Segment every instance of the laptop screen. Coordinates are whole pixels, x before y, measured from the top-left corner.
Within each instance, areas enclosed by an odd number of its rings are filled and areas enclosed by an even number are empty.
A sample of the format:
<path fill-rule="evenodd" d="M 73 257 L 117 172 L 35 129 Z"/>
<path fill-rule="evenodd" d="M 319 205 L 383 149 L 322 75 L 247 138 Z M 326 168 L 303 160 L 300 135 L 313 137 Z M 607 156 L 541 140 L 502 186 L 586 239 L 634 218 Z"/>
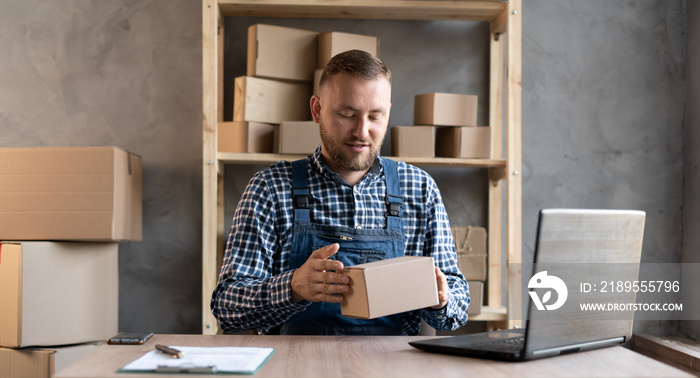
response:
<path fill-rule="evenodd" d="M 627 339 L 631 336 L 634 316 L 633 308 L 623 305 L 635 302 L 635 291 L 616 290 L 619 282 L 635 282 L 638 278 L 645 219 L 645 213 L 641 211 L 614 210 L 546 209 L 540 212 L 534 259 L 534 264 L 523 264 L 522 269 L 523 300 L 528 308 L 525 353 L 526 357 L 532 357 L 537 351 L 622 337 Z"/>

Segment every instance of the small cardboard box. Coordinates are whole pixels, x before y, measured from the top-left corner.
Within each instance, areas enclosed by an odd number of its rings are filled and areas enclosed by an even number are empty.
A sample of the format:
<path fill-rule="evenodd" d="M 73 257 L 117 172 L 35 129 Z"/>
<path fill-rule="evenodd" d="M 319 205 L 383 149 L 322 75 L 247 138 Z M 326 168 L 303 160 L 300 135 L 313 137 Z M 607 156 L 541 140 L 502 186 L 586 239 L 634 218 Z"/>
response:
<path fill-rule="evenodd" d="M 236 121 L 232 122 L 220 122 L 218 125 L 217 135 L 218 152 L 247 153 L 273 153 L 275 144 L 278 137 L 279 129 L 279 125 L 255 122 Z"/>
<path fill-rule="evenodd" d="M 286 154 L 312 154 L 321 142 L 319 127 L 314 121 L 304 121 L 300 122 L 282 122 L 280 126 L 279 139 L 279 153 Z"/>
<path fill-rule="evenodd" d="M 0 346 L 7 347 L 62 345 L 105 340 L 118 332 L 118 243 L 27 242 L 1 242 L 0 247 Z"/>
<path fill-rule="evenodd" d="M 57 373 L 86 356 L 105 343 L 86 343 L 76 345 L 45 348 L 26 348 L 20 349 L 0 348 L 0 377 L 44 378 L 51 378 Z"/>
<path fill-rule="evenodd" d="M 481 313 L 483 304 L 483 290 L 484 284 L 480 281 L 467 281 L 469 286 L 470 297 L 471 301 L 468 310 L 468 315 L 477 315 Z"/>
<path fill-rule="evenodd" d="M 328 32 L 322 33 L 318 36 L 318 59 L 317 68 L 324 68 L 328 61 L 334 56 L 342 52 L 350 50 L 361 50 L 369 53 L 376 57 L 379 53 L 379 41 L 377 37 L 339 32 Z"/>
<path fill-rule="evenodd" d="M 477 116 L 478 96 L 474 95 L 439 93 L 429 93 L 425 94 L 416 95 L 414 101 L 414 123 L 418 125 L 462 126 L 477 126 Z"/>
<path fill-rule="evenodd" d="M 0 236 L 0 240 L 60 240 L 91 241 L 142 240 L 142 157 L 115 147 L 36 147 L 32 148 L 0 148 Z"/>
<path fill-rule="evenodd" d="M 481 281 L 485 281 L 487 276 L 487 232 L 485 228 L 472 226 L 462 227 L 453 226 L 451 229 L 458 257 L 458 263 L 460 270 L 467 280 Z"/>
<path fill-rule="evenodd" d="M 490 127 L 436 127 L 436 156 L 443 157 L 466 158 L 490 158 L 490 136 L 491 132 Z"/>
<path fill-rule="evenodd" d="M 247 75 L 250 76 L 311 82 L 316 68 L 317 54 L 318 32 L 279 26 L 257 24 L 249 27 L 248 32 Z"/>
<path fill-rule="evenodd" d="M 341 303 L 341 314 L 345 316 L 364 319 L 371 319 L 433 306 L 439 303 L 433 260 L 432 257 L 418 256 L 403 256 L 401 257 L 347 267 L 344 272 L 351 278 L 350 292 Z"/>
<path fill-rule="evenodd" d="M 433 126 L 395 126 L 391 128 L 392 146 L 392 155 L 399 157 L 435 157 L 435 131 Z"/>
<path fill-rule="evenodd" d="M 246 121 L 277 124 L 287 121 L 306 121 L 312 119 L 309 104 L 312 88 L 312 84 L 258 78 L 247 76 L 243 76 L 235 78 L 234 101 L 234 110 L 233 121 Z"/>

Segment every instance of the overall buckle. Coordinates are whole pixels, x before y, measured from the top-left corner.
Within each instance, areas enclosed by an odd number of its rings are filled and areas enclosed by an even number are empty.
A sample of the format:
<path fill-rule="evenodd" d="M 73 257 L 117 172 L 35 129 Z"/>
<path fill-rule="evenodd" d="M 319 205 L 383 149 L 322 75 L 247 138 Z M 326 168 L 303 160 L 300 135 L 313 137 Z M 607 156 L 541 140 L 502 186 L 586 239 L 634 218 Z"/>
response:
<path fill-rule="evenodd" d="M 386 216 L 400 217 L 400 210 L 403 203 L 403 197 L 390 195 L 387 195 L 386 202 L 388 206 L 388 211 Z"/>

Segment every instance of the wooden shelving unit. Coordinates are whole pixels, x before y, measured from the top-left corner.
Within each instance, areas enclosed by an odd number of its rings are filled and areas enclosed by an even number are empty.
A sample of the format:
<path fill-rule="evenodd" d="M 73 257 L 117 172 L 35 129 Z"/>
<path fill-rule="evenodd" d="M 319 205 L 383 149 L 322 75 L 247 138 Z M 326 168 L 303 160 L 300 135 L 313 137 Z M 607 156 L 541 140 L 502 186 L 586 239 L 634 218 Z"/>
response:
<path fill-rule="evenodd" d="M 216 283 L 224 249 L 223 188 L 223 164 L 257 164 L 296 159 L 302 156 L 271 154 L 247 154 L 217 153 L 217 124 L 223 120 L 223 68 L 224 20 L 227 16 L 417 20 L 458 20 L 490 22 L 490 98 L 489 121 L 492 131 L 491 159 L 400 158 L 408 163 L 421 166 L 472 167 L 483 168 L 489 170 L 488 269 L 489 283 L 485 295 L 490 305 L 484 307 L 480 315 L 470 317 L 470 321 L 490 321 L 497 327 L 511 327 L 518 324 L 519 316 L 509 317 L 509 313 L 519 314 L 521 307 L 520 291 L 521 231 L 521 0 L 246 0 L 203 0 L 203 159 L 202 292 L 202 334 L 214 334 L 218 332 L 218 326 L 209 309 L 211 295 Z M 501 267 L 507 263 L 505 307 L 498 304 L 503 303 Z M 504 247 L 506 252 L 506 262 L 501 258 Z M 504 217 L 506 226 L 504 231 L 502 225 Z M 502 148 L 505 139 L 506 151 Z"/>

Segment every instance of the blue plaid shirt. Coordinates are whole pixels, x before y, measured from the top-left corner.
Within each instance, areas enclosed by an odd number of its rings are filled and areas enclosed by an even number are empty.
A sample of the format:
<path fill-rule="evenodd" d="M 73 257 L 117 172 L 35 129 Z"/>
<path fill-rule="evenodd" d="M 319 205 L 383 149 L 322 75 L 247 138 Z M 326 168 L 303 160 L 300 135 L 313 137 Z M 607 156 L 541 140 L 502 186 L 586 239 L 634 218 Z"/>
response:
<path fill-rule="evenodd" d="M 281 161 L 259 172 L 251 179 L 236 209 L 218 282 L 211 299 L 211 309 L 224 332 L 255 330 L 265 333 L 307 307 L 310 302 L 295 303 L 291 295 L 291 279 L 293 271 L 289 268 L 294 214 L 291 192 L 292 168 L 289 162 Z M 432 256 L 436 264 L 447 277 L 450 288 L 450 298 L 447 305 L 441 310 L 424 309 L 413 311 L 406 316 L 402 331 L 408 335 L 419 334 L 421 316 L 434 328 L 440 330 L 454 330 L 466 324 L 468 307 L 470 300 L 467 282 L 458 267 L 455 247 L 449 227 L 449 222 L 438 187 L 432 178 L 421 169 L 399 161 L 398 170 L 403 197 L 402 220 L 404 226 L 406 255 Z M 350 186 L 324 164 L 319 147 L 314 154 L 308 157 L 311 223 L 358 228 L 374 229 L 386 227 L 385 183 L 382 166 L 379 159 L 361 181 L 354 186 Z"/>

